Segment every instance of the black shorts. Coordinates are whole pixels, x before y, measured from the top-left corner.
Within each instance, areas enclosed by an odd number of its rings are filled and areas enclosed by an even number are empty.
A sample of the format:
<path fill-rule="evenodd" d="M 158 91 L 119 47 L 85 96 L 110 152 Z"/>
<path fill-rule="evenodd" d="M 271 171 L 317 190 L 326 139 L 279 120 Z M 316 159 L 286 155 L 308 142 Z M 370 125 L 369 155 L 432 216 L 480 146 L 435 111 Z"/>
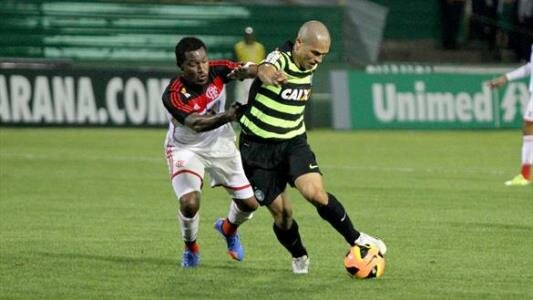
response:
<path fill-rule="evenodd" d="M 243 163 L 244 170 L 253 188 L 255 197 L 261 205 L 268 205 L 279 195 L 285 190 L 287 183 L 294 187 L 295 179 L 304 174 L 314 172 L 320 173 L 315 155 L 310 148 L 305 134 L 296 137 L 286 141 L 273 142 L 261 140 L 241 133 L 239 141 L 239 147 Z"/>

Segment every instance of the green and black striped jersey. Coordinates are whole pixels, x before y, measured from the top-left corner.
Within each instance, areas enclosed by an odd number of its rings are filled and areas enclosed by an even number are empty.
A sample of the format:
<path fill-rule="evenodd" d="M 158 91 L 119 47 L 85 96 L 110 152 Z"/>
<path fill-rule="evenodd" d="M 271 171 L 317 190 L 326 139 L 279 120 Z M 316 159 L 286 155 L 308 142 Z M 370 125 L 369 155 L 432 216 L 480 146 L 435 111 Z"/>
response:
<path fill-rule="evenodd" d="M 293 43 L 287 42 L 280 48 L 270 53 L 263 63 L 270 63 L 278 69 L 283 71 L 288 77 L 287 83 L 277 86 L 262 83 L 257 77 L 254 82 L 250 90 L 248 105 L 244 113 L 239 120 L 243 133 L 249 135 L 268 140 L 287 140 L 305 133 L 304 110 L 311 93 L 313 73 L 317 66 L 310 70 L 301 70 L 295 63 L 292 56 Z"/>

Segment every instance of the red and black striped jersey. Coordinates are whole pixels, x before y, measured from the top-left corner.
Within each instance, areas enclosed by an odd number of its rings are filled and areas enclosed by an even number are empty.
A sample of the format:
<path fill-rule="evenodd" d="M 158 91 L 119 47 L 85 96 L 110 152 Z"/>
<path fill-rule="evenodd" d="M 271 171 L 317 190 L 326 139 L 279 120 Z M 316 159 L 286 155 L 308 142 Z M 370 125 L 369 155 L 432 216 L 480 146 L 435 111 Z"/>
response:
<path fill-rule="evenodd" d="M 240 64 L 227 60 L 215 60 L 209 62 L 208 82 L 203 86 L 192 86 L 188 85 L 181 76 L 171 80 L 162 97 L 163 104 L 172 117 L 182 124 L 184 124 L 184 120 L 190 113 L 198 113 L 202 115 L 209 111 L 220 112 L 224 111 L 225 97 L 220 97 L 224 89 L 224 84 L 228 83 L 231 79 L 228 78 L 228 74 Z"/>

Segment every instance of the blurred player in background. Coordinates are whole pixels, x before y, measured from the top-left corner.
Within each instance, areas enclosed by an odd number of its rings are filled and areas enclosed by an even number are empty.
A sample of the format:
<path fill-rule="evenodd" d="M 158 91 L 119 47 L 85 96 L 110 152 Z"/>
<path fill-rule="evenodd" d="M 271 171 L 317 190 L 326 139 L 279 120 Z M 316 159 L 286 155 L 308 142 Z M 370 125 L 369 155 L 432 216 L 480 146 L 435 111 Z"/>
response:
<path fill-rule="evenodd" d="M 234 47 L 234 53 L 237 61 L 242 63 L 246 63 L 250 62 L 255 64 L 259 64 L 265 57 L 265 49 L 263 45 L 256 40 L 253 28 L 248 26 L 244 31 L 244 39 L 236 43 Z M 241 81 L 236 81 L 235 86 L 235 98 L 238 103 L 246 104 L 248 99 L 248 93 L 254 79 L 245 79 Z"/>
<path fill-rule="evenodd" d="M 510 186 L 523 186 L 532 184 L 531 166 L 533 163 L 533 77 L 532 73 L 533 65 L 533 45 L 531 45 L 532 51 L 530 61 L 526 64 L 489 82 L 490 87 L 497 88 L 505 84 L 509 81 L 511 81 L 528 76 L 530 76 L 529 90 L 530 92 L 530 98 L 527 104 L 523 119 L 524 119 L 523 126 L 523 138 L 521 156 L 521 161 L 522 165 L 520 174 L 510 180 L 505 182 L 505 185 Z"/>
<path fill-rule="evenodd" d="M 182 75 L 171 80 L 162 97 L 163 103 L 167 110 L 170 123 L 165 143 L 166 155 L 170 173 L 172 186 L 180 204 L 177 216 L 185 246 L 182 261 L 182 267 L 196 267 L 199 262 L 199 247 L 197 240 L 199 225 L 199 211 L 201 191 L 205 170 L 210 174 L 211 186 L 223 186 L 232 198 L 227 218 L 216 220 L 215 228 L 226 240 L 228 252 L 232 258 L 239 261 L 243 259 L 244 253 L 237 230 L 238 226 L 252 217 L 253 212 L 258 206 L 249 182 L 245 176 L 240 156 L 235 144 L 235 135 L 229 122 L 236 119 L 236 107 L 232 106 L 225 112 L 225 84 L 232 79 L 256 76 L 256 66 L 244 66 L 227 60 L 209 61 L 206 47 L 202 41 L 193 37 L 187 37 L 180 40 L 176 46 L 175 51 L 177 65 L 182 71 Z"/>
<path fill-rule="evenodd" d="M 245 107 L 240 122 L 242 130 L 239 144 L 246 174 L 252 184 L 256 198 L 261 205 L 267 206 L 274 219 L 273 229 L 278 241 L 292 254 L 292 268 L 294 273 L 301 274 L 308 273 L 309 258 L 300 236 L 297 223 L 292 217 L 292 208 L 285 190 L 288 183 L 299 191 L 303 197 L 315 206 L 319 215 L 336 229 L 350 245 L 359 244 L 370 244 L 376 246 L 385 255 L 386 247 L 382 241 L 355 230 L 350 218 L 342 205 L 335 196 L 325 191 L 321 174 L 314 154 L 307 141 L 304 120 L 304 109 L 311 93 L 312 75 L 330 49 L 330 35 L 325 25 L 317 21 L 310 21 L 302 25 L 294 44 L 289 41 L 276 51 L 271 52 L 258 68 L 258 78 L 254 82 L 250 91 L 250 102 Z"/>

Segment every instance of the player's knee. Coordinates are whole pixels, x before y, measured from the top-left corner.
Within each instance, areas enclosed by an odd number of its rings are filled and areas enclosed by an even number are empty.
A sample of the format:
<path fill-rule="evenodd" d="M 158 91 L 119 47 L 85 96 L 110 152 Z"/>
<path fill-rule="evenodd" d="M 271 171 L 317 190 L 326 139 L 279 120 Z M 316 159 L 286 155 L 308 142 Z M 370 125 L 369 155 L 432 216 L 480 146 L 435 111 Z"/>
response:
<path fill-rule="evenodd" d="M 190 192 L 180 197 L 180 210 L 184 217 L 191 218 L 195 216 L 199 209 L 200 201 L 200 193 L 198 192 Z"/>
<path fill-rule="evenodd" d="M 303 193 L 304 198 L 311 203 L 316 206 L 323 205 L 327 205 L 328 199 L 327 193 L 322 189 L 317 187 L 313 187 L 308 189 Z"/>
<path fill-rule="evenodd" d="M 255 197 L 253 197 L 249 199 L 250 200 L 245 202 L 248 204 L 246 204 L 249 209 L 248 211 L 254 211 L 258 209 L 259 205 L 259 204 Z"/>
<path fill-rule="evenodd" d="M 243 200 L 234 201 L 239 209 L 242 211 L 247 212 L 252 212 L 256 210 L 259 206 L 259 205 L 255 197 L 253 197 Z"/>
<path fill-rule="evenodd" d="M 328 200 L 327 194 L 325 191 L 320 177 L 315 176 L 315 174 L 306 174 L 297 179 L 296 184 L 297 188 L 305 199 L 310 202 L 315 206 L 320 205 L 326 205 Z"/>

